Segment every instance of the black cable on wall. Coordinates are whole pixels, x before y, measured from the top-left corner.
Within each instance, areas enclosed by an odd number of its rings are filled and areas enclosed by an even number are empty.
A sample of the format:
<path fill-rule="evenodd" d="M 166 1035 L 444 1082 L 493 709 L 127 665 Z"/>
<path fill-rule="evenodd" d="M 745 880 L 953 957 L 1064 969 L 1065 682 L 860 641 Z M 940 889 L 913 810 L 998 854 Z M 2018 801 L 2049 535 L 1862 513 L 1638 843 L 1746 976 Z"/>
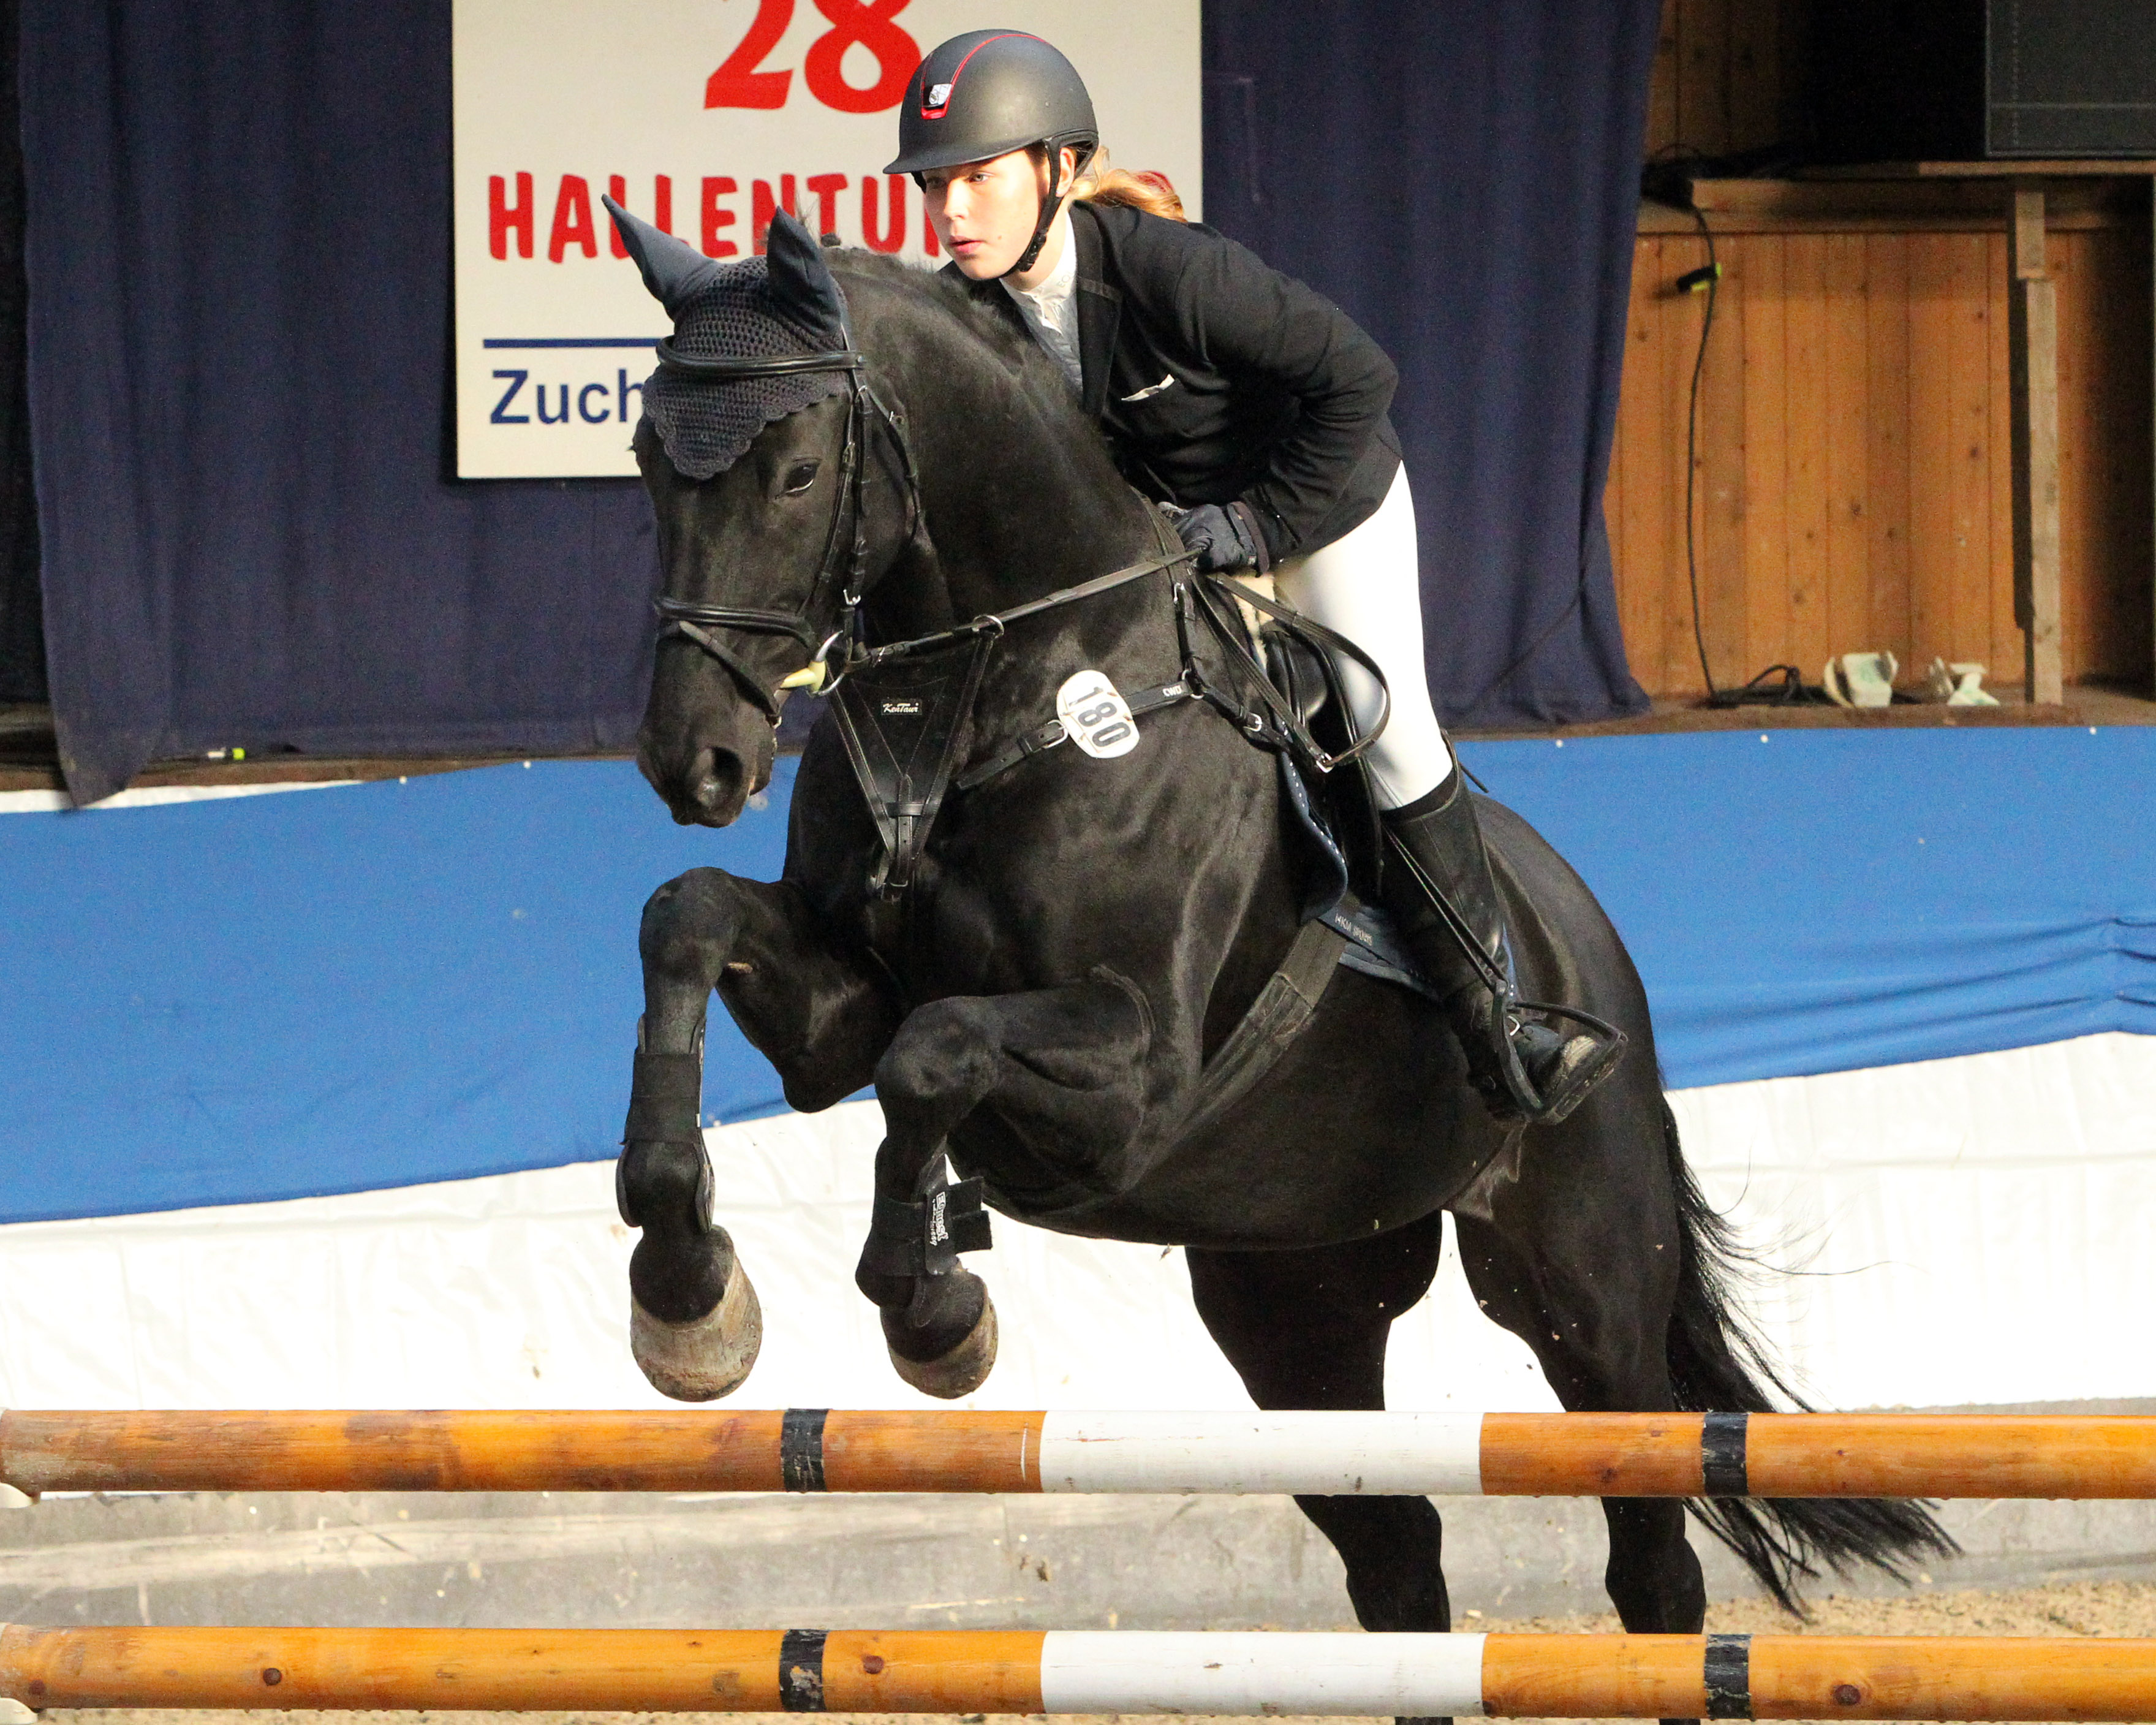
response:
<path fill-rule="evenodd" d="M 1705 217 L 1694 203 L 1690 208 L 1707 248 L 1707 264 L 1702 269 L 1686 273 L 1676 284 L 1678 292 L 1705 291 L 1706 304 L 1690 386 L 1686 439 L 1686 545 L 1691 614 L 1697 655 L 1710 699 L 1718 693 L 1705 645 L 1696 547 L 1695 495 L 1699 402 L 1703 369 L 1715 312 L 1721 270 L 1716 256 L 1713 235 Z"/>

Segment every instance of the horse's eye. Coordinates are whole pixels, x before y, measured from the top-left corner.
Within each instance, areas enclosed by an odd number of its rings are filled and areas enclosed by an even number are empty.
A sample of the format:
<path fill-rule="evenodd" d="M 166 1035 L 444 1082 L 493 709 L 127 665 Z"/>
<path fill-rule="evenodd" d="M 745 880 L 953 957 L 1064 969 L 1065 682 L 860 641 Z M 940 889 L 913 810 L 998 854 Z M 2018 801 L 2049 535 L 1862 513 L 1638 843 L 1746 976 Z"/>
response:
<path fill-rule="evenodd" d="M 817 475 L 820 464 L 814 460 L 804 460 L 796 464 L 786 472 L 783 495 L 795 495 L 806 491 L 812 486 Z"/>

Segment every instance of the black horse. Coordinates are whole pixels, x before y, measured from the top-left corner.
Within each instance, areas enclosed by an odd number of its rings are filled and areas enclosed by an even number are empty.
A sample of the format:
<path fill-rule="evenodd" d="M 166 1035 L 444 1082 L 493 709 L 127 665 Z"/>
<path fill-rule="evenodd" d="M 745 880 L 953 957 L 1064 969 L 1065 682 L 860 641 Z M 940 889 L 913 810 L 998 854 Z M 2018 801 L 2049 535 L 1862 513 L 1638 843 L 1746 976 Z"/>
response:
<path fill-rule="evenodd" d="M 761 1326 L 747 1278 L 711 1213 L 714 1179 L 696 1128 L 703 1020 L 714 988 L 801 1110 L 821 1110 L 873 1081 L 888 1125 L 875 1167 L 876 1223 L 856 1276 L 906 1381 L 943 1396 L 967 1394 L 993 1363 L 994 1308 L 952 1252 L 982 1243 L 944 1158 L 1007 1217 L 1075 1235 L 1185 1245 L 1198 1312 L 1262 1409 L 1379 1409 L 1389 1327 L 1430 1286 L 1448 1209 L 1478 1303 L 1530 1346 L 1568 1409 L 1765 1410 L 1780 1383 L 1732 1312 L 1732 1242 L 1688 1173 L 1659 1083 L 1646 998 L 1618 935 L 1580 879 L 1521 818 L 1486 800 L 1480 812 L 1510 914 L 1522 993 L 1588 1009 L 1624 1029 L 1630 1059 L 1562 1125 L 1506 1130 L 1492 1123 L 1435 1009 L 1413 990 L 1346 968 L 1297 968 L 1312 848 L 1300 838 L 1262 707 L 1236 725 L 1220 716 L 1237 668 L 1222 635 L 1196 626 L 1188 568 L 1034 344 L 952 285 L 860 252 L 825 251 L 781 217 L 766 261 L 721 266 L 617 212 L 649 284 L 675 318 L 635 445 L 660 526 L 667 616 L 639 753 L 644 773 L 680 821 L 724 827 L 770 775 L 781 687 L 847 676 L 799 764 L 783 880 L 773 886 L 696 869 L 653 896 L 640 932 L 646 1002 L 619 1192 L 639 1240 L 630 1266 L 638 1358 L 659 1387 L 685 1398 L 725 1394 L 747 1373 Z M 1932 1517 L 1907 1502 L 1727 1500 L 1690 1505 L 1784 1604 L 1816 1563 L 1895 1564 L 1947 1543 Z M 1438 1512 L 1425 1498 L 1300 1498 L 1343 1559 L 1357 1617 L 1368 1630 L 1446 1630 Z M 1697 1632 L 1705 1593 L 1677 1501 L 1607 1499 L 1609 1596 L 1632 1631 Z M 1059 746 L 1058 692 L 1081 671 L 1152 697 L 1129 752 Z M 732 412 L 736 459 L 711 429 Z"/>

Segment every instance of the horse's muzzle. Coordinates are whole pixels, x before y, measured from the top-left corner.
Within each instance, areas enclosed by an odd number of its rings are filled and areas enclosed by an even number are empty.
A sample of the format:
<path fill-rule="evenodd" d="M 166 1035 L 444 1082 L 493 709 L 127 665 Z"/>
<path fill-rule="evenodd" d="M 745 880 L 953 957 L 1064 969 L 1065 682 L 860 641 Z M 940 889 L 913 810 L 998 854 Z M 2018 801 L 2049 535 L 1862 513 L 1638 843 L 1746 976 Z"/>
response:
<path fill-rule="evenodd" d="M 733 749 L 709 745 L 697 749 L 676 765 L 669 767 L 653 762 L 648 751 L 639 750 L 639 767 L 680 824 L 725 828 L 738 819 L 750 795 L 768 783 L 771 768 L 770 751 L 752 766 Z"/>

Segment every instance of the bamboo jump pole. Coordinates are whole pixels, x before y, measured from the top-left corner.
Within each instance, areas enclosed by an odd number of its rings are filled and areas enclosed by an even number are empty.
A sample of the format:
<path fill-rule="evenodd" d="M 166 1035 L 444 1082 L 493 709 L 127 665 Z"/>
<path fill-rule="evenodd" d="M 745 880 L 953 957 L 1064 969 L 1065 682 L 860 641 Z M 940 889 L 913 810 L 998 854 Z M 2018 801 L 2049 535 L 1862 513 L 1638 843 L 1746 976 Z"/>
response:
<path fill-rule="evenodd" d="M 2156 1497 L 2156 1418 L 1885 1414 L 890 1412 L 797 1409 L 626 1412 L 0 1412 L 0 1481 L 21 1491 L 529 1491 L 1281 1493 L 1676 1497 Z"/>
<path fill-rule="evenodd" d="M 0 1692 L 33 1707 L 579 1710 L 689 1712 L 1116 1712 L 1984 1720 L 2156 1720 L 2156 1641 L 2092 1640 L 1222 1633 L 35 1627 L 0 1625 Z"/>

